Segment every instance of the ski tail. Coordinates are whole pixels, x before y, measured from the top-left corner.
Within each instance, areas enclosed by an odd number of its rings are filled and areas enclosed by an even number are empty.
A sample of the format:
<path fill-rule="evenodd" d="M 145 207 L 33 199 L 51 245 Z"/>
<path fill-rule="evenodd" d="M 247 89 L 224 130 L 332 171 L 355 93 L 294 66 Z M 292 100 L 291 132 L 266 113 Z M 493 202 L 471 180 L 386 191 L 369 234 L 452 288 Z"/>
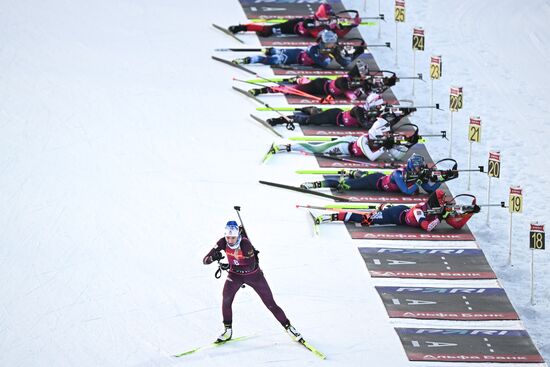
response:
<path fill-rule="evenodd" d="M 212 59 L 220 62 L 225 64 L 236 68 L 253 75 L 256 75 L 256 73 L 241 65 L 237 64 L 234 63 L 229 60 L 224 59 L 216 56 L 211 56 Z"/>
<path fill-rule="evenodd" d="M 284 136 L 278 132 L 270 125 L 264 120 L 252 114 L 250 114 L 251 118 L 258 122 L 267 129 L 273 133 L 277 136 L 281 138 L 284 138 Z"/>
<path fill-rule="evenodd" d="M 220 26 L 216 24 L 212 23 L 212 26 L 217 29 L 231 37 L 236 40 L 242 44 L 244 44 L 245 43 L 226 28 Z"/>
<path fill-rule="evenodd" d="M 309 194 L 322 197 L 331 199 L 340 202 L 349 202 L 350 199 L 333 195 L 317 192 L 299 187 L 288 185 L 278 183 L 274 182 L 260 180 L 259 183 L 267 185 L 284 189 L 300 192 Z"/>
<path fill-rule="evenodd" d="M 255 100 L 256 100 L 256 97 L 252 95 L 252 94 L 245 90 L 234 86 L 233 85 L 232 89 L 246 96 Z M 261 101 L 260 102 L 261 104 Z"/>

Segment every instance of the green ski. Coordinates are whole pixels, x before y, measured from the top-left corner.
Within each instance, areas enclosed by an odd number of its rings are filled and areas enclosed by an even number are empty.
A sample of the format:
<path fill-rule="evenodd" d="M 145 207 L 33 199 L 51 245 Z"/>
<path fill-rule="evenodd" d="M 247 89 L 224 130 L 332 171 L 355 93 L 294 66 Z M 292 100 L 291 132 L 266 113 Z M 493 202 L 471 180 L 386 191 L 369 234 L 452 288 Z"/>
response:
<path fill-rule="evenodd" d="M 312 219 L 313 223 L 313 230 L 315 235 L 318 236 L 320 235 L 320 229 L 319 225 L 316 221 L 316 218 L 314 214 L 310 211 L 308 211 L 308 212 Z"/>
<path fill-rule="evenodd" d="M 293 79 L 297 79 L 295 77 L 291 78 L 286 77 L 288 78 L 272 78 L 252 79 L 246 80 L 246 82 L 253 83 L 264 83 L 269 82 L 278 83 L 285 82 L 294 84 L 296 82 L 291 80 Z M 326 75 L 321 78 L 335 80 L 343 75 Z M 307 79 L 314 80 L 322 77 L 320 76 L 307 76 Z"/>
<path fill-rule="evenodd" d="M 259 111 L 275 111 L 292 112 L 299 111 L 303 108 L 287 107 L 268 107 L 270 108 L 262 107 L 257 107 L 256 110 Z M 330 109 L 337 108 L 338 108 L 345 111 L 350 110 L 354 107 L 352 107 L 339 105 L 336 107 L 323 107 L 319 108 L 323 111 L 326 111 Z"/>
<path fill-rule="evenodd" d="M 302 339 L 299 340 L 300 345 L 301 344 L 315 355 L 321 359 L 326 359 L 326 356 L 302 338 Z"/>
<path fill-rule="evenodd" d="M 332 175 L 349 174 L 353 171 L 358 171 L 355 169 L 328 169 L 330 168 L 324 169 L 320 168 L 322 169 L 300 170 L 295 171 L 295 173 L 300 174 L 311 174 Z M 363 174 L 382 173 L 387 175 L 391 174 L 394 170 L 373 169 L 371 170 L 360 170 Z"/>
<path fill-rule="evenodd" d="M 266 154 L 264 156 L 261 162 L 263 164 L 267 162 L 278 150 L 277 146 L 274 142 L 270 147 Z"/>
<path fill-rule="evenodd" d="M 352 203 L 348 204 L 329 204 L 325 205 L 325 208 L 330 209 L 352 209 L 363 210 L 378 210 L 381 204 L 382 203 Z M 416 204 L 403 204 L 401 203 L 397 205 L 405 205 L 411 207 L 415 205 Z M 386 208 L 393 206 L 393 204 L 387 204 L 383 207 Z"/>
<path fill-rule="evenodd" d="M 172 356 L 178 358 L 183 356 L 192 354 L 202 350 L 218 347 L 228 343 L 245 340 L 250 338 L 254 336 L 252 335 L 248 336 L 243 336 L 235 338 L 233 338 L 227 341 L 223 342 L 216 342 L 216 341 L 206 345 L 198 347 L 182 353 L 174 355 Z"/>
<path fill-rule="evenodd" d="M 276 23 L 274 24 L 287 22 L 290 19 L 282 18 L 269 18 L 271 19 L 265 18 L 252 18 L 254 19 L 249 19 L 251 22 L 256 23 Z M 378 24 L 377 22 L 367 21 L 361 21 L 360 25 L 373 26 Z M 381 19 L 379 18 L 374 18 L 377 19 Z"/>

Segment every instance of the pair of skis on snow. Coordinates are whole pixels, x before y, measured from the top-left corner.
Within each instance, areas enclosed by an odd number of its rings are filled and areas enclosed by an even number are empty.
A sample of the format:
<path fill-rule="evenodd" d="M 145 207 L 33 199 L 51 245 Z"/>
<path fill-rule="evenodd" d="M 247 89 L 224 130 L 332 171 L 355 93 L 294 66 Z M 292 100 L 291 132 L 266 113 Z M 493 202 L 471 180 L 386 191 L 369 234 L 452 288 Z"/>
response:
<path fill-rule="evenodd" d="M 174 355 L 172 356 L 177 358 L 192 354 L 204 350 L 222 346 L 222 345 L 235 342 L 242 341 L 252 338 L 255 335 L 251 335 L 247 336 L 244 336 L 233 338 L 227 341 L 217 342 L 213 342 L 209 344 L 195 348 L 185 352 Z M 302 338 L 296 342 L 298 342 L 318 357 L 322 359 L 326 359 L 326 356 Z"/>

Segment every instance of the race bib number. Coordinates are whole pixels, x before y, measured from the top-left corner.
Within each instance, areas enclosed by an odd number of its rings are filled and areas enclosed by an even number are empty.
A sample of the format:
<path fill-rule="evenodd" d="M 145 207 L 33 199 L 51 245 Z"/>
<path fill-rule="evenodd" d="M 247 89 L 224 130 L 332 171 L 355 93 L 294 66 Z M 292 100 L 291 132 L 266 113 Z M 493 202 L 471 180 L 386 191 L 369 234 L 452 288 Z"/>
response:
<path fill-rule="evenodd" d="M 425 218 L 424 212 L 420 209 L 414 209 L 413 213 L 416 221 L 419 222 L 420 222 L 421 219 Z"/>

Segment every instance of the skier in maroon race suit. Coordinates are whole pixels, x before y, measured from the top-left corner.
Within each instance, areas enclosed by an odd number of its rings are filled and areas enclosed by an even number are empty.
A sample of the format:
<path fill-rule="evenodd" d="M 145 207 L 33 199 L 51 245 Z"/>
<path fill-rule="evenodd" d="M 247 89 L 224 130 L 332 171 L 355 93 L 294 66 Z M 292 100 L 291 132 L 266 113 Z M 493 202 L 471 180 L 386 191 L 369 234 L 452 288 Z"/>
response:
<path fill-rule="evenodd" d="M 226 223 L 225 232 L 225 236 L 219 240 L 203 259 L 203 263 L 207 265 L 219 260 L 223 259 L 222 250 L 226 253 L 229 264 L 228 275 L 223 290 L 223 295 L 222 312 L 223 316 L 224 332 L 218 337 L 217 342 L 225 342 L 231 339 L 232 335 L 232 303 L 237 292 L 243 284 L 250 286 L 260 297 L 263 302 L 290 335 L 295 341 L 299 341 L 303 338 L 290 323 L 284 312 L 276 303 L 270 288 L 259 265 L 258 258 L 258 252 L 244 235 L 243 237 L 236 221 L 230 221 Z"/>
<path fill-rule="evenodd" d="M 291 19 L 283 23 L 270 25 L 251 23 L 240 25 L 228 26 L 228 30 L 234 34 L 241 32 L 255 32 L 259 37 L 279 36 L 285 34 L 294 34 L 300 36 L 316 38 L 323 29 L 328 29 L 336 33 L 339 37 L 343 37 L 362 22 L 358 12 L 353 19 L 343 19 L 347 24 L 342 23 L 340 19 L 336 15 L 329 4 L 323 2 L 319 7 L 313 16 L 305 18 L 299 18 Z"/>

